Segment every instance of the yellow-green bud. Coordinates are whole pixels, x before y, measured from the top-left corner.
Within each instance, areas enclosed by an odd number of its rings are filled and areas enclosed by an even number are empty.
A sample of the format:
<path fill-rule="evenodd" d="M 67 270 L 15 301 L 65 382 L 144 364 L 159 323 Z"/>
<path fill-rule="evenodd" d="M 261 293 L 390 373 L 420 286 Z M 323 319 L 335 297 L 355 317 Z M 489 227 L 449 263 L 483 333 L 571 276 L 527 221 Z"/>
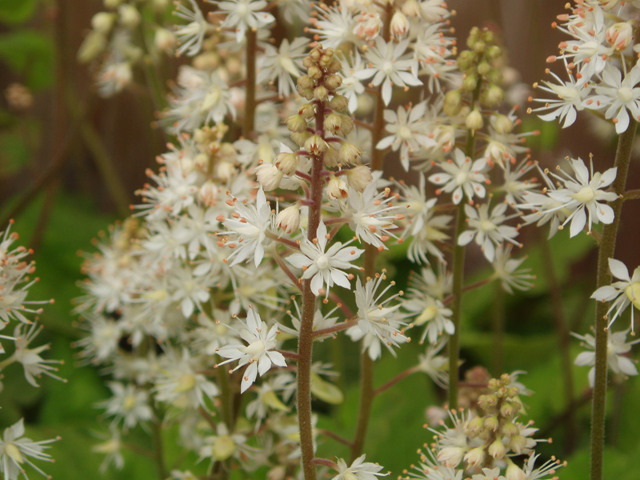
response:
<path fill-rule="evenodd" d="M 286 123 L 290 131 L 298 133 L 304 132 L 307 127 L 307 123 L 305 119 L 300 115 L 291 115 L 286 119 Z"/>
<path fill-rule="evenodd" d="M 486 50 L 485 55 L 488 59 L 493 60 L 494 60 L 502 56 L 502 50 L 499 46 L 494 45 L 492 46 L 491 46 Z"/>
<path fill-rule="evenodd" d="M 472 73 L 468 73 L 465 77 L 463 81 L 462 88 L 464 90 L 470 92 L 474 91 L 477 87 L 478 79 L 476 75 Z"/>
<path fill-rule="evenodd" d="M 346 171 L 346 176 L 348 180 L 350 186 L 359 192 L 363 192 L 367 186 L 371 183 L 373 179 L 370 168 L 364 165 L 360 165 Z"/>
<path fill-rule="evenodd" d="M 309 119 L 313 118 L 315 115 L 315 108 L 313 104 L 309 103 L 305 104 L 303 104 L 299 109 L 298 111 L 299 115 L 308 120 Z"/>
<path fill-rule="evenodd" d="M 450 116 L 454 116 L 459 113 L 462 105 L 462 95 L 461 91 L 456 89 L 448 91 L 445 95 L 443 107 L 443 111 Z"/>
<path fill-rule="evenodd" d="M 347 164 L 353 164 L 357 162 L 360 158 L 362 154 L 361 149 L 355 145 L 348 142 L 345 142 L 341 145 L 339 153 L 340 157 L 342 163 Z"/>
<path fill-rule="evenodd" d="M 276 166 L 283 174 L 287 175 L 291 175 L 295 172 L 298 167 L 298 160 L 297 156 L 293 153 L 285 152 L 280 152 L 276 157 L 274 162 Z"/>
<path fill-rule="evenodd" d="M 335 90 L 342 85 L 342 79 L 343 78 L 338 75 L 333 74 L 326 77 L 324 82 L 326 87 L 331 91 Z"/>
<path fill-rule="evenodd" d="M 348 100 L 345 96 L 339 95 L 334 95 L 332 99 L 330 100 L 329 105 L 330 108 L 338 112 L 344 112 L 348 107 Z"/>
<path fill-rule="evenodd" d="M 92 60 L 100 54 L 106 49 L 108 43 L 106 37 L 102 33 L 95 31 L 90 31 L 82 43 L 77 55 L 77 58 L 80 63 L 86 63 Z"/>
<path fill-rule="evenodd" d="M 465 119 L 465 123 L 466 127 L 474 132 L 481 129 L 484 125 L 484 121 L 482 115 L 478 109 L 473 109 Z"/>
<path fill-rule="evenodd" d="M 504 97 L 504 92 L 502 88 L 492 83 L 489 88 L 483 91 L 481 97 L 481 102 L 482 104 L 490 107 L 495 106 L 501 103 Z"/>
<path fill-rule="evenodd" d="M 503 459 L 506 454 L 506 450 L 503 444 L 500 439 L 496 439 L 489 447 L 488 452 L 491 456 L 497 459 Z"/>
<path fill-rule="evenodd" d="M 319 135 L 315 134 L 310 136 L 304 143 L 304 147 L 307 152 L 313 155 L 319 155 L 327 150 L 328 145 L 324 139 Z"/>
<path fill-rule="evenodd" d="M 487 76 L 488 81 L 493 84 L 500 85 L 502 84 L 503 80 L 502 72 L 500 70 L 496 69 L 492 69 Z"/>
<path fill-rule="evenodd" d="M 315 87 L 315 83 L 310 77 L 306 75 L 303 75 L 297 78 L 297 85 L 299 89 L 303 89 L 304 90 L 308 89 L 312 89 Z"/>
<path fill-rule="evenodd" d="M 340 130 L 342 125 L 342 120 L 340 114 L 332 113 L 325 117 L 324 125 L 324 129 L 336 135 Z"/>
<path fill-rule="evenodd" d="M 459 54 L 457 61 L 458 66 L 460 70 L 465 71 L 472 67 L 475 60 L 476 56 L 474 52 L 469 50 L 464 50 Z"/>
<path fill-rule="evenodd" d="M 490 72 L 492 67 L 491 66 L 487 61 L 481 61 L 477 68 L 477 72 L 481 75 L 486 75 Z"/>
<path fill-rule="evenodd" d="M 484 419 L 484 428 L 491 431 L 496 432 L 499 427 L 499 423 L 500 423 L 498 418 L 497 415 L 493 415 Z"/>
<path fill-rule="evenodd" d="M 354 126 L 353 120 L 352 120 L 350 116 L 346 115 L 341 115 L 342 125 L 340 133 L 343 135 L 347 135 L 353 130 Z"/>
<path fill-rule="evenodd" d="M 297 133 L 292 133 L 291 135 L 291 139 L 299 146 L 303 146 L 307 140 L 311 135 L 311 133 L 306 131 L 305 132 Z"/>
<path fill-rule="evenodd" d="M 505 475 L 506 480 L 527 480 L 527 476 L 525 474 L 522 469 L 513 463 L 511 463 L 507 468 Z"/>
<path fill-rule="evenodd" d="M 321 69 L 317 66 L 313 65 L 308 70 L 308 76 L 312 79 L 317 80 L 321 78 L 323 74 Z"/>
<path fill-rule="evenodd" d="M 498 114 L 495 118 L 494 123 L 494 127 L 497 133 L 502 135 L 511 133 L 513 131 L 514 125 L 513 121 L 507 116 L 502 114 Z"/>
<path fill-rule="evenodd" d="M 330 146 L 325 153 L 324 158 L 324 162 L 325 166 L 330 167 L 336 167 L 340 162 L 341 164 L 341 159 L 338 150 Z"/>
<path fill-rule="evenodd" d="M 487 29 L 482 34 L 482 38 L 486 44 L 490 44 L 494 43 L 495 39 L 495 35 L 492 31 Z"/>
<path fill-rule="evenodd" d="M 334 74 L 340 71 L 342 67 L 341 61 L 337 60 L 333 60 L 326 69 L 328 74 Z"/>
<path fill-rule="evenodd" d="M 473 50 L 477 53 L 483 53 L 486 48 L 486 43 L 482 40 L 477 40 L 473 45 Z"/>
<path fill-rule="evenodd" d="M 323 101 L 328 97 L 329 93 L 328 89 L 323 85 L 319 85 L 313 92 L 313 96 L 317 99 L 321 101 Z"/>

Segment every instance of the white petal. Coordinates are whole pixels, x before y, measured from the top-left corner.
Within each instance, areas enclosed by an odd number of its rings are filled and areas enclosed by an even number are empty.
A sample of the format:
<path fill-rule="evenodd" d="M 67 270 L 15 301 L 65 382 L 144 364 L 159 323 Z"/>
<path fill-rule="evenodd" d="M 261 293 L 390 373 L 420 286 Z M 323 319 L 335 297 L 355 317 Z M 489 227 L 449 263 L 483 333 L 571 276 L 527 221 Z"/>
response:
<path fill-rule="evenodd" d="M 586 214 L 583 207 L 577 211 L 572 220 L 570 230 L 570 237 L 573 237 L 579 234 L 583 230 L 586 223 Z"/>
<path fill-rule="evenodd" d="M 609 267 L 612 274 L 617 278 L 624 281 L 630 281 L 629 274 L 626 265 L 622 262 L 613 258 L 609 258 Z"/>
<path fill-rule="evenodd" d="M 472 241 L 476 234 L 476 232 L 472 230 L 468 230 L 464 232 L 458 237 L 458 245 L 462 246 L 466 245 Z"/>

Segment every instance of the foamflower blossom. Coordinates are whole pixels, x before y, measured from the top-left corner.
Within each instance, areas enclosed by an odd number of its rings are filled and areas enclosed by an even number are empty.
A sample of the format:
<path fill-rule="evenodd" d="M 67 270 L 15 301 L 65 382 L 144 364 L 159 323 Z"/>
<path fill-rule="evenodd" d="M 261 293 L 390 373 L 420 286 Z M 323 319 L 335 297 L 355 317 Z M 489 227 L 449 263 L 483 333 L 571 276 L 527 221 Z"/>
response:
<path fill-rule="evenodd" d="M 349 467 L 343 459 L 337 458 L 338 475 L 334 476 L 332 480 L 374 480 L 379 476 L 385 476 L 389 473 L 378 473 L 384 468 L 376 463 L 369 462 L 365 462 L 366 455 L 362 455 L 353 461 L 353 462 Z"/>
<path fill-rule="evenodd" d="M 50 448 L 46 445 L 60 439 L 59 438 L 43 441 L 35 442 L 28 438 L 24 437 L 25 431 L 24 424 L 24 420 L 20 419 L 17 423 L 5 429 L 0 444 L 0 472 L 2 472 L 4 480 L 17 480 L 21 472 L 25 478 L 24 469 L 25 464 L 29 465 L 44 476 L 48 477 L 43 471 L 30 460 L 30 457 L 38 460 L 53 461 L 50 455 L 44 453 L 45 449 Z"/>
<path fill-rule="evenodd" d="M 589 108 L 594 108 L 601 109 L 606 107 L 605 114 L 605 118 L 610 119 L 614 122 L 617 135 L 626 131 L 630 122 L 629 111 L 635 119 L 640 119 L 640 89 L 637 85 L 640 81 L 640 67 L 635 66 L 623 77 L 621 71 L 615 68 L 606 68 L 602 73 L 603 82 L 595 87 L 596 95 L 589 98 L 586 103 Z"/>
<path fill-rule="evenodd" d="M 295 85 L 292 79 L 300 76 L 301 60 L 304 55 L 309 40 L 305 38 L 297 38 L 290 43 L 285 38 L 277 49 L 271 45 L 265 44 L 265 56 L 261 57 L 260 64 L 261 70 L 258 75 L 256 80 L 259 84 L 267 82 L 272 83 L 277 79 L 278 87 L 278 94 L 281 96 L 287 96 L 296 91 Z"/>
<path fill-rule="evenodd" d="M 417 67 L 417 62 L 411 59 L 401 58 L 409 45 L 409 39 L 396 43 L 392 41 L 388 43 L 381 38 L 377 36 L 375 46 L 368 50 L 366 54 L 366 58 L 369 62 L 371 66 L 353 74 L 356 78 L 364 80 L 373 77 L 371 82 L 374 87 L 382 86 L 382 97 L 385 105 L 389 105 L 392 95 L 392 84 L 401 87 L 422 85 L 422 83 L 413 72 Z"/>
<path fill-rule="evenodd" d="M 255 381 L 259 373 L 261 377 L 274 365 L 282 367 L 286 367 L 285 357 L 275 350 L 277 342 L 276 337 L 278 327 L 274 324 L 270 329 L 254 309 L 250 308 L 247 313 L 246 322 L 247 327 L 240 330 L 239 335 L 249 345 L 235 344 L 230 344 L 222 347 L 216 352 L 221 356 L 230 360 L 218 364 L 218 367 L 227 363 L 238 360 L 239 364 L 234 370 L 249 364 L 244 373 L 241 384 L 241 393 L 245 392 Z"/>
<path fill-rule="evenodd" d="M 176 26 L 175 33 L 178 38 L 180 45 L 177 51 L 177 55 L 181 55 L 185 53 L 189 56 L 195 56 L 200 52 L 205 34 L 212 27 L 205 19 L 195 0 L 189 0 L 193 11 L 180 3 L 176 3 L 176 9 L 173 14 L 189 23 Z"/>
<path fill-rule="evenodd" d="M 452 199 L 454 204 L 459 204 L 465 195 L 470 200 L 476 195 L 481 198 L 485 198 L 486 190 L 483 184 L 486 180 L 485 174 L 481 173 L 485 170 L 487 163 L 485 157 L 474 161 L 464 155 L 463 150 L 457 149 L 454 152 L 454 159 L 441 162 L 438 165 L 444 172 L 434 174 L 429 177 L 429 181 L 437 185 L 444 186 L 435 193 L 443 191 L 447 193 L 452 193 Z"/>
<path fill-rule="evenodd" d="M 634 363 L 631 359 L 624 355 L 631 351 L 631 346 L 640 342 L 640 339 L 627 343 L 626 338 L 629 331 L 627 330 L 613 333 L 609 332 L 607 342 L 607 362 L 609 369 L 615 373 L 621 373 L 630 376 L 638 375 L 638 371 Z M 587 347 L 590 351 L 580 353 L 576 358 L 575 365 L 580 366 L 592 366 L 588 376 L 590 385 L 593 389 L 595 382 L 595 361 L 596 359 L 595 346 L 596 341 L 594 336 L 587 334 L 583 336 L 573 333 L 573 336 L 583 341 L 583 345 Z"/>
<path fill-rule="evenodd" d="M 330 287 L 336 284 L 344 288 L 350 288 L 349 276 L 343 271 L 357 267 L 351 263 L 360 257 L 364 250 L 350 246 L 351 241 L 343 245 L 341 242 L 335 242 L 327 251 L 327 228 L 322 220 L 317 229 L 317 241 L 310 241 L 305 238 L 300 245 L 301 253 L 296 253 L 286 258 L 286 261 L 295 267 L 303 269 L 302 279 L 311 279 L 311 289 L 314 295 L 320 295 L 320 291 L 326 286 L 326 294 L 328 295 Z"/>
<path fill-rule="evenodd" d="M 632 276 L 630 276 L 626 265 L 620 261 L 612 258 L 608 259 L 609 268 L 614 277 L 619 280 L 610 285 L 601 287 L 594 292 L 591 298 L 604 302 L 612 302 L 610 307 L 606 314 L 608 317 L 610 313 L 615 310 L 614 314 L 609 320 L 609 329 L 615 321 L 627 308 L 631 304 L 636 308 L 640 309 L 640 266 L 635 269 Z M 634 332 L 634 308 L 632 308 L 631 317 L 631 328 Z"/>
<path fill-rule="evenodd" d="M 235 28 L 236 32 L 236 42 L 239 43 L 243 40 L 247 29 L 259 29 L 265 27 L 274 22 L 275 18 L 271 13 L 260 11 L 267 6 L 267 0 L 259 0 L 255 1 L 249 0 L 213 1 L 209 2 L 216 4 L 221 11 L 227 14 L 227 16 L 221 25 L 222 27 Z"/>

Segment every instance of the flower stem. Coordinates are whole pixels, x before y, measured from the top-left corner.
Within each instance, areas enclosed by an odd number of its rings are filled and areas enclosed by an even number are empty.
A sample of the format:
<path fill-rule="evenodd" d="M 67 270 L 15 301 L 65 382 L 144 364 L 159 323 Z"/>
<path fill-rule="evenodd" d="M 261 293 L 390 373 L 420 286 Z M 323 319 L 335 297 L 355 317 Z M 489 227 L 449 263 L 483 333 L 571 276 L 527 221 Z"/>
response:
<path fill-rule="evenodd" d="M 592 409 L 591 446 L 591 480 L 602 480 L 603 476 L 606 392 L 607 388 L 607 348 L 608 338 L 606 313 L 607 305 L 603 302 L 597 302 L 596 306 L 595 333 L 596 338 L 595 355 L 595 380 Z M 610 284 L 611 276 L 608 265 L 608 259 L 614 257 L 620 217 L 623 201 L 618 199 L 610 204 L 614 211 L 614 219 L 612 223 L 604 226 L 598 256 L 597 288 Z M 629 126 L 625 132 L 619 136 L 614 166 L 617 167 L 617 175 L 611 189 L 620 196 L 624 193 L 637 123 L 635 119 L 631 118 Z"/>
<path fill-rule="evenodd" d="M 501 375 L 504 370 L 504 341 L 505 319 L 505 293 L 500 282 L 498 282 L 494 285 L 495 289 L 495 298 L 493 308 L 493 340 L 494 344 L 493 353 L 493 375 L 497 378 Z"/>
<path fill-rule="evenodd" d="M 246 83 L 245 106 L 245 115 L 243 129 L 243 134 L 245 138 L 249 138 L 254 129 L 256 102 L 256 50 L 257 36 L 255 31 L 250 28 L 246 32 L 246 60 L 247 76 Z"/>
<path fill-rule="evenodd" d="M 304 279 L 303 284 L 303 299 L 302 314 L 298 347 L 297 396 L 297 406 L 303 470 L 305 480 L 316 480 L 316 468 L 313 462 L 314 456 L 312 422 L 311 393 L 311 376 L 312 354 L 314 337 L 313 332 L 313 324 L 316 308 L 316 297 L 311 289 L 311 279 Z M 307 239 L 311 241 L 317 237 L 317 231 L 321 218 L 321 210 L 323 191 L 323 178 L 321 174 L 324 167 L 324 155 L 312 157 L 310 199 L 312 203 L 309 208 L 309 214 Z M 324 128 L 325 106 L 324 102 L 319 102 L 316 109 L 315 122 L 315 127 L 324 138 Z"/>

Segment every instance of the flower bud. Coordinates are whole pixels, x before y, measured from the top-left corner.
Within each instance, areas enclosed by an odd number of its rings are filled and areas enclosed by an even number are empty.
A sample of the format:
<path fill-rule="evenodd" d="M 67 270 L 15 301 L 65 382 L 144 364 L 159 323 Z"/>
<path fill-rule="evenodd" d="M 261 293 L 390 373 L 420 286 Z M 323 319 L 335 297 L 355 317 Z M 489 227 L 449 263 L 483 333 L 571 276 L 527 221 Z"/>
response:
<path fill-rule="evenodd" d="M 311 391 L 313 395 L 327 403 L 334 405 L 341 404 L 344 400 L 344 396 L 341 390 L 331 383 L 324 380 L 317 373 L 311 372 Z"/>
<path fill-rule="evenodd" d="M 132 30 L 136 28 L 139 23 L 141 19 L 140 13 L 138 11 L 135 7 L 129 4 L 125 4 L 120 6 L 118 10 L 119 18 L 119 23 L 127 29 Z"/>
<path fill-rule="evenodd" d="M 481 103 L 488 106 L 493 106 L 497 105 L 501 103 L 504 97 L 504 92 L 502 88 L 497 85 L 493 84 L 488 88 L 484 91 L 481 97 Z"/>
<path fill-rule="evenodd" d="M 496 414 L 492 416 L 484 418 L 484 428 L 495 432 L 499 427 L 499 420 Z"/>
<path fill-rule="evenodd" d="M 283 173 L 273 164 L 264 163 L 256 169 L 257 180 L 263 187 L 266 191 L 277 189 L 283 177 Z"/>
<path fill-rule="evenodd" d="M 276 224 L 288 234 L 290 234 L 298 230 L 300 223 L 300 214 L 298 204 L 289 207 L 279 212 L 276 218 Z"/>
<path fill-rule="evenodd" d="M 109 9 L 113 9 L 117 8 L 120 4 L 122 4 L 124 0 L 104 0 L 104 6 Z"/>
<path fill-rule="evenodd" d="M 333 49 L 327 49 L 321 57 L 318 63 L 321 68 L 325 69 L 330 65 L 333 60 L 333 56 L 334 52 Z"/>
<path fill-rule="evenodd" d="M 478 65 L 477 70 L 480 75 L 487 75 L 490 71 L 492 67 L 491 66 L 487 61 L 483 61 Z"/>
<path fill-rule="evenodd" d="M 327 145 L 326 141 L 316 134 L 317 135 L 312 135 L 305 141 L 304 146 L 305 150 L 309 153 L 313 155 L 319 155 L 327 150 L 328 145 Z"/>
<path fill-rule="evenodd" d="M 465 448 L 450 446 L 452 447 L 445 447 L 441 449 L 437 456 L 437 460 L 443 463 L 446 467 L 455 468 L 462 460 L 465 452 Z"/>
<path fill-rule="evenodd" d="M 503 459 L 506 454 L 506 449 L 500 439 L 496 439 L 489 447 L 488 452 L 491 456 L 497 459 Z"/>
<path fill-rule="evenodd" d="M 171 51 L 174 47 L 176 43 L 176 38 L 173 32 L 163 28 L 157 28 L 154 38 L 154 42 L 156 46 L 160 51 L 165 52 Z"/>
<path fill-rule="evenodd" d="M 334 74 L 332 74 L 325 78 L 325 84 L 326 88 L 330 91 L 334 91 L 335 90 L 342 85 L 342 77 L 338 75 Z"/>
<path fill-rule="evenodd" d="M 307 89 L 312 89 L 315 87 L 315 83 L 310 77 L 306 75 L 303 75 L 297 78 L 297 85 L 298 89 L 306 90 Z"/>
<path fill-rule="evenodd" d="M 468 463 L 469 466 L 475 466 L 479 464 L 482 465 L 485 459 L 484 447 L 480 446 L 472 449 L 464 456 L 464 460 Z"/>
<path fill-rule="evenodd" d="M 322 70 L 318 67 L 314 65 L 315 66 L 311 66 L 308 70 L 308 77 L 313 80 L 317 80 L 321 78 L 323 74 Z"/>
<path fill-rule="evenodd" d="M 519 430 L 518 427 L 511 422 L 505 422 L 502 426 L 501 431 L 503 435 L 508 437 L 512 437 L 519 434 Z"/>
<path fill-rule="evenodd" d="M 477 86 L 478 80 L 477 76 L 475 74 L 471 73 L 465 76 L 462 85 L 462 89 L 466 91 L 471 92 L 475 90 Z"/>
<path fill-rule="evenodd" d="M 635 282 L 625 288 L 624 292 L 626 296 L 629 300 L 636 308 L 640 309 L 640 283 Z"/>
<path fill-rule="evenodd" d="M 505 475 L 506 480 L 527 480 L 526 476 L 522 469 L 515 464 L 511 463 L 507 468 Z"/>
<path fill-rule="evenodd" d="M 468 436 L 474 437 L 478 436 L 482 432 L 484 428 L 484 417 L 474 417 L 467 425 L 466 432 Z"/>
<path fill-rule="evenodd" d="M 316 64 L 320 60 L 321 54 L 320 50 L 317 48 L 313 48 L 309 53 L 308 57 L 309 56 Z"/>
<path fill-rule="evenodd" d="M 334 134 L 338 133 L 340 130 L 342 125 L 342 121 L 341 116 L 335 113 L 330 113 L 325 119 L 324 125 L 324 129 Z"/>
<path fill-rule="evenodd" d="M 90 31 L 87 35 L 81 45 L 77 55 L 77 58 L 80 63 L 86 63 L 91 61 L 105 50 L 108 42 L 104 34 L 94 31 Z"/>
<path fill-rule="evenodd" d="M 335 111 L 340 112 L 346 111 L 348 107 L 348 100 L 345 96 L 339 95 L 334 95 L 332 99 L 330 100 L 329 105 L 330 108 Z"/>
<path fill-rule="evenodd" d="M 298 167 L 298 160 L 297 156 L 293 153 L 285 152 L 281 152 L 276 156 L 275 160 L 275 164 L 278 169 L 285 175 L 291 175 L 295 172 Z"/>
<path fill-rule="evenodd" d="M 486 47 L 486 42 L 482 40 L 478 40 L 474 42 L 473 47 L 470 47 L 477 53 L 482 53 L 485 51 Z"/>
<path fill-rule="evenodd" d="M 214 181 L 209 180 L 202 185 L 199 190 L 199 199 L 207 206 L 213 206 L 216 202 L 217 197 L 219 190 L 217 185 Z"/>
<path fill-rule="evenodd" d="M 457 63 L 459 68 L 463 71 L 465 71 L 472 67 L 476 57 L 475 53 L 469 50 L 465 50 L 460 53 L 457 59 Z"/>
<path fill-rule="evenodd" d="M 320 86 L 316 87 L 313 93 L 314 97 L 319 100 L 322 101 L 326 100 L 329 94 L 329 90 L 323 85 L 318 85 Z"/>
<path fill-rule="evenodd" d="M 511 437 L 509 444 L 511 450 L 517 454 L 521 454 L 526 447 L 527 439 L 523 436 L 518 434 Z"/>
<path fill-rule="evenodd" d="M 345 164 L 353 164 L 357 162 L 361 156 L 362 152 L 360 148 L 355 145 L 348 142 L 343 142 L 340 148 L 339 153 L 341 162 Z"/>
<path fill-rule="evenodd" d="M 443 110 L 447 115 L 451 116 L 455 116 L 460 111 L 462 103 L 462 95 L 460 90 L 451 90 L 446 93 L 444 100 Z"/>
<path fill-rule="evenodd" d="M 513 121 L 507 116 L 502 114 L 499 114 L 495 116 L 494 127 L 497 133 L 502 135 L 511 133 L 513 131 L 514 125 Z"/>
<path fill-rule="evenodd" d="M 341 128 L 340 132 L 341 134 L 346 136 L 347 135 L 354 129 L 354 125 L 353 121 L 350 116 L 346 115 L 342 115 L 341 118 Z"/>
<path fill-rule="evenodd" d="M 348 170 L 347 169 L 345 174 L 350 186 L 359 192 L 363 192 L 368 185 L 373 181 L 373 179 L 370 168 L 368 166 L 360 165 Z"/>
<path fill-rule="evenodd" d="M 305 119 L 300 115 L 291 115 L 286 119 L 286 123 L 290 131 L 294 132 L 299 133 L 306 131 L 307 123 Z"/>
<path fill-rule="evenodd" d="M 485 57 L 489 59 L 489 60 L 493 60 L 497 59 L 501 57 L 503 53 L 501 48 L 498 46 L 494 45 L 490 47 L 489 47 L 485 53 Z"/>
<path fill-rule="evenodd" d="M 306 131 L 305 132 L 297 133 L 292 133 L 291 135 L 291 139 L 299 146 L 303 146 L 307 140 L 311 135 L 311 133 Z"/>
<path fill-rule="evenodd" d="M 342 162 L 341 161 L 338 150 L 330 146 L 325 153 L 324 158 L 324 162 L 325 166 L 330 167 L 335 167 Z"/>
<path fill-rule="evenodd" d="M 92 27 L 94 31 L 106 34 L 110 31 L 117 17 L 114 13 L 100 12 L 92 16 L 91 23 Z"/>
<path fill-rule="evenodd" d="M 303 105 L 299 108 L 298 112 L 303 118 L 308 120 L 309 119 L 313 118 L 315 114 L 315 109 L 313 105 L 314 104 L 308 103 Z"/>
<path fill-rule="evenodd" d="M 344 199 L 348 198 L 348 187 L 345 181 L 338 177 L 332 176 L 326 186 L 326 191 L 327 197 L 333 200 Z"/>
<path fill-rule="evenodd" d="M 342 65 L 340 61 L 338 60 L 333 60 L 326 69 L 328 74 L 334 74 L 338 72 L 342 69 Z"/>
<path fill-rule="evenodd" d="M 513 416 L 520 410 L 510 402 L 506 402 L 501 405 L 500 410 L 501 415 L 507 418 L 513 418 Z"/>
<path fill-rule="evenodd" d="M 217 163 L 215 170 L 216 177 L 224 181 L 228 181 L 235 176 L 236 172 L 236 168 L 234 164 L 230 162 L 226 161 L 221 162 Z"/>
<path fill-rule="evenodd" d="M 416 0 L 406 0 L 401 8 L 402 13 L 408 17 L 416 17 L 420 15 L 420 6 Z"/>
<path fill-rule="evenodd" d="M 391 21 L 391 31 L 394 36 L 398 37 L 402 37 L 408 33 L 409 27 L 409 23 L 407 18 L 401 11 L 397 10 L 394 14 Z"/>
<path fill-rule="evenodd" d="M 616 50 L 621 51 L 625 50 L 633 41 L 633 27 L 627 22 L 619 22 L 608 28 L 606 32 L 606 39 L 609 44 L 613 46 Z"/>
<path fill-rule="evenodd" d="M 482 128 L 484 124 L 482 115 L 478 109 L 473 109 L 465 119 L 465 123 L 466 127 L 474 132 Z"/>
<path fill-rule="evenodd" d="M 492 84 L 500 85 L 503 83 L 503 79 L 502 72 L 498 69 L 492 69 L 487 76 L 487 80 Z"/>

